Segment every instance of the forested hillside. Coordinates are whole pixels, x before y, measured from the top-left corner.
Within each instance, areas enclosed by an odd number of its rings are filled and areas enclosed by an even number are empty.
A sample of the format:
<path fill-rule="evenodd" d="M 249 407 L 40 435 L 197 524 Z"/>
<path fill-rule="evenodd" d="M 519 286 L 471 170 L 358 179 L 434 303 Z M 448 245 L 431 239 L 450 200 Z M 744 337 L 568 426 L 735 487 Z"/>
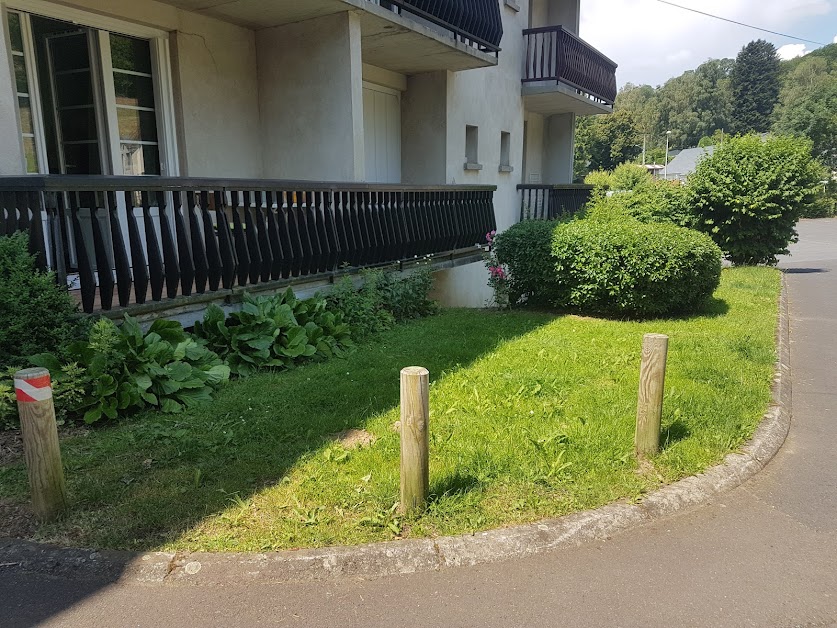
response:
<path fill-rule="evenodd" d="M 646 163 L 663 163 L 667 130 L 672 150 L 717 143 L 725 134 L 770 132 L 803 135 L 811 139 L 814 145 L 814 156 L 833 171 L 837 171 L 837 44 L 830 45 L 789 61 L 780 61 L 774 45 L 759 39 L 745 46 L 736 59 L 712 59 L 660 86 L 626 84 L 617 97 L 614 115 L 579 118 L 576 137 L 576 179 L 580 180 L 590 170 L 611 169 L 622 162 L 642 160 L 643 143 L 646 147 Z"/>

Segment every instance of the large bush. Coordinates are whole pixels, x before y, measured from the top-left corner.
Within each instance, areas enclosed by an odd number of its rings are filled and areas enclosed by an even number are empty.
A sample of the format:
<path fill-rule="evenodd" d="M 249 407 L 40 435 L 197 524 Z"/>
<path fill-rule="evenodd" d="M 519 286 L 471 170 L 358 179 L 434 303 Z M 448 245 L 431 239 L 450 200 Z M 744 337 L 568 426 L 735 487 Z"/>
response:
<path fill-rule="evenodd" d="M 586 216 L 599 220 L 619 220 L 626 217 L 631 217 L 644 222 L 669 222 L 683 226 L 693 226 L 694 218 L 691 210 L 688 190 L 678 182 L 654 179 L 644 167 L 633 164 L 622 164 L 611 173 L 603 172 L 593 172 L 584 181 L 594 186 L 593 195 L 586 209 Z"/>
<path fill-rule="evenodd" d="M 788 244 L 797 240 L 795 226 L 798 220 L 816 201 L 823 176 L 822 168 L 811 158 L 811 141 L 790 137 L 768 137 L 764 139 L 756 135 L 729 138 L 713 154 L 700 161 L 688 184 L 693 209 L 698 219 L 696 226 L 710 235 L 731 261 L 737 264 L 775 263 L 778 255 L 787 253 Z"/>
<path fill-rule="evenodd" d="M 549 221 L 527 220 L 516 224 L 494 238 L 493 244 L 496 261 L 508 270 L 507 284 L 509 304 L 514 305 L 524 301 L 534 305 L 547 305 L 557 300 L 559 288 L 550 256 L 553 231 L 560 221 Z"/>
<path fill-rule="evenodd" d="M 28 242 L 26 234 L 21 233 L 0 238 L 0 366 L 25 366 L 29 355 L 46 351 L 59 351 L 69 342 L 82 336 L 86 329 L 86 320 L 78 312 L 77 306 L 66 288 L 58 285 L 53 274 L 41 272 L 36 269 L 34 257 L 28 253 Z"/>
<path fill-rule="evenodd" d="M 552 243 L 552 263 L 559 288 L 554 305 L 586 312 L 638 316 L 655 316 L 693 312 L 711 296 L 719 284 L 721 268 L 721 252 L 709 237 L 692 230 L 669 224 L 646 224 L 628 219 L 621 221 L 581 220 L 558 226 L 554 232 Z"/>

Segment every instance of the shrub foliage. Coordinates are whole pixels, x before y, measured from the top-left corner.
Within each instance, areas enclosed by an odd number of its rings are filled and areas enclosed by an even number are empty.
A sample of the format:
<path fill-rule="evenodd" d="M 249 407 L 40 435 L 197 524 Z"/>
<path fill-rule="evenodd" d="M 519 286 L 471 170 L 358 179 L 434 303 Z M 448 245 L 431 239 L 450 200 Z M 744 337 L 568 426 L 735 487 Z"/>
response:
<path fill-rule="evenodd" d="M 634 220 L 612 221 L 580 220 L 556 227 L 552 243 L 552 258 L 556 280 L 560 289 L 554 305 L 586 312 L 647 317 L 692 312 L 701 306 L 719 285 L 721 269 L 721 252 L 709 237 L 692 230 L 669 224 L 645 224 Z"/>
<path fill-rule="evenodd" d="M 525 302 L 534 305 L 546 305 L 558 300 L 559 285 L 556 279 L 554 264 L 551 259 L 552 233 L 560 221 L 548 221 L 528 220 L 516 224 L 494 238 L 493 245 L 497 262 L 508 269 L 507 285 L 509 304 L 513 305 Z"/>
<path fill-rule="evenodd" d="M 689 190 L 699 229 L 709 233 L 730 260 L 737 264 L 775 263 L 778 255 L 787 253 L 788 244 L 797 240 L 795 226 L 800 216 L 816 202 L 823 175 L 821 167 L 811 158 L 811 141 L 790 137 L 769 137 L 764 140 L 756 135 L 729 138 L 710 156 L 700 161 L 695 172 L 689 179 Z"/>
<path fill-rule="evenodd" d="M 0 330 L 0 367 L 25 366 L 29 355 L 46 351 L 57 351 L 71 341 L 83 336 L 86 328 L 85 319 L 79 315 L 77 306 L 65 287 L 61 287 L 56 283 L 54 274 L 41 272 L 36 269 L 34 257 L 28 252 L 28 242 L 26 234 L 21 233 L 0 237 Z"/>

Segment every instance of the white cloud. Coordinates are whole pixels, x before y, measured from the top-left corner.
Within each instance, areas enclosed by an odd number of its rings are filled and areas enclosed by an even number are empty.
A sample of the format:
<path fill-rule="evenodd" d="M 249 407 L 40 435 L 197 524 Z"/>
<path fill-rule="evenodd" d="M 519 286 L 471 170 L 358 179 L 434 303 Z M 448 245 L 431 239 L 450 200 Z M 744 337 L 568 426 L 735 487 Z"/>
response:
<path fill-rule="evenodd" d="M 805 44 L 799 43 L 801 44 L 787 44 L 778 48 L 777 53 L 782 60 L 788 60 L 806 55 L 809 51 L 807 49 Z"/>
<path fill-rule="evenodd" d="M 837 43 L 837 36 L 836 34 L 833 40 L 833 43 Z"/>
<path fill-rule="evenodd" d="M 711 58 L 734 58 L 743 46 L 754 39 L 765 38 L 780 47 L 788 40 L 650 0 L 581 0 L 581 37 L 619 63 L 618 77 L 620 85 L 629 82 L 657 85 Z M 804 35 L 793 30 L 803 20 L 830 15 L 837 5 L 837 0 L 677 0 L 678 4 L 776 31 Z"/>

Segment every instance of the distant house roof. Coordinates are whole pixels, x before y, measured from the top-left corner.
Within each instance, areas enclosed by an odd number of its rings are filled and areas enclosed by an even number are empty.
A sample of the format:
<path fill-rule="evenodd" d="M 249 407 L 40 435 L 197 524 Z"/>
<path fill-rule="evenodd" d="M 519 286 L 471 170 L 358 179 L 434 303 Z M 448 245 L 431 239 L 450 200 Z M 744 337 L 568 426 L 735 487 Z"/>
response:
<path fill-rule="evenodd" d="M 711 155 L 714 151 L 715 146 L 710 146 L 703 148 L 690 148 L 682 150 L 668 165 L 666 178 L 671 179 L 684 179 L 690 174 L 695 171 L 698 161 L 706 155 Z"/>

